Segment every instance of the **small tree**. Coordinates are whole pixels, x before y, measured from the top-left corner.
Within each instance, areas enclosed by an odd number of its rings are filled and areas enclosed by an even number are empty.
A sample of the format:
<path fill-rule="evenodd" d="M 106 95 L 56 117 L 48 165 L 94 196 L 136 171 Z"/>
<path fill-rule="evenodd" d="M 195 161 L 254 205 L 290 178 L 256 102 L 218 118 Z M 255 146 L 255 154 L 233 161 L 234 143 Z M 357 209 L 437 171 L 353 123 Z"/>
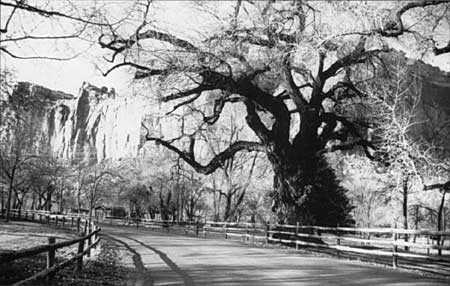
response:
<path fill-rule="evenodd" d="M 424 82 L 420 75 L 420 68 L 416 65 L 410 66 L 406 64 L 406 60 L 402 54 L 391 56 L 385 60 L 386 70 L 375 79 L 370 87 L 373 96 L 365 100 L 369 107 L 365 111 L 369 117 L 368 121 L 373 123 L 373 129 L 371 135 L 378 148 L 375 155 L 391 178 L 395 181 L 395 188 L 401 194 L 403 221 L 403 228 L 408 229 L 408 215 L 410 195 L 414 187 L 419 191 L 423 190 L 424 180 L 428 180 L 437 175 L 441 174 L 445 176 L 449 169 L 448 149 L 442 140 L 449 138 L 449 134 L 444 134 L 446 128 L 442 126 L 441 117 L 437 116 L 439 120 L 432 120 L 426 110 L 427 103 L 422 96 L 425 91 L 422 86 Z M 427 139 L 426 134 L 434 133 L 432 130 L 442 131 Z M 440 107 L 435 107 L 433 113 L 439 113 Z M 426 190 L 431 186 L 425 186 Z"/>
<path fill-rule="evenodd" d="M 87 169 L 87 173 L 85 189 L 86 194 L 85 194 L 89 212 L 88 215 L 89 220 L 91 220 L 96 207 L 98 206 L 100 201 L 104 198 L 108 191 L 109 186 L 113 185 L 115 179 L 120 179 L 121 177 L 110 161 L 104 161 L 92 166 Z"/>
<path fill-rule="evenodd" d="M 2 140 L 0 148 L 0 178 L 4 184 L 8 186 L 8 191 L 7 198 L 5 219 L 8 221 L 10 216 L 12 197 L 17 185 L 19 185 L 18 178 L 22 177 L 24 179 L 23 174 L 29 166 L 31 162 L 36 156 L 35 154 L 27 152 L 30 148 L 30 137 L 28 133 L 16 124 L 15 134 L 14 137 Z"/>
<path fill-rule="evenodd" d="M 258 157 L 258 152 L 244 153 L 237 154 L 232 158 L 223 163 L 213 175 L 212 173 L 213 186 L 211 190 L 213 193 L 214 204 L 217 205 L 217 214 L 219 216 L 222 199 L 224 200 L 223 212 L 221 216 L 221 221 L 232 221 L 236 220 L 238 213 L 244 202 L 246 197 L 246 193 L 251 181 L 256 165 Z M 208 145 L 209 151 L 215 156 L 222 150 L 242 137 L 243 127 L 237 126 L 235 114 L 231 113 L 229 117 L 229 124 L 222 126 L 217 124 L 216 128 L 209 128 L 202 136 L 205 141 Z"/>

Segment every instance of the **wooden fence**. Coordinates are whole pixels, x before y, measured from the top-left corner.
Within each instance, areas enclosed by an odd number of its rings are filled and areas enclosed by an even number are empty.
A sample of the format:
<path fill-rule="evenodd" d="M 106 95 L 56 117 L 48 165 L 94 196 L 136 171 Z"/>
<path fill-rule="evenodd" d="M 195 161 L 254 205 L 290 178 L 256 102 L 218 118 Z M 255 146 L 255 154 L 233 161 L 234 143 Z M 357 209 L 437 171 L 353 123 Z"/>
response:
<path fill-rule="evenodd" d="M 46 268 L 30 277 L 13 284 L 15 286 L 22 285 L 31 281 L 47 277 L 50 281 L 56 272 L 66 267 L 71 264 L 76 263 L 76 270 L 81 272 L 83 263 L 83 256 L 90 256 L 91 249 L 96 247 L 100 239 L 99 235 L 100 229 L 97 225 L 84 218 L 62 215 L 54 215 L 44 211 L 29 211 L 21 212 L 15 209 L 11 213 L 11 219 L 17 219 L 38 222 L 60 227 L 70 228 L 76 231 L 81 237 L 75 239 L 59 242 L 53 237 L 48 237 L 48 244 L 15 251 L 9 251 L 0 253 L 0 264 L 10 262 L 22 258 L 34 256 L 42 253 L 46 253 Z M 77 244 L 77 254 L 61 263 L 55 265 L 55 254 L 57 250 L 66 247 L 72 246 Z"/>
<path fill-rule="evenodd" d="M 258 243 L 262 244 L 277 243 L 297 249 L 306 248 L 328 253 L 336 256 L 357 259 L 390 265 L 395 268 L 399 267 L 408 268 L 450 277 L 450 232 L 422 230 L 409 230 L 394 228 L 367 228 L 333 227 L 269 224 L 217 222 L 184 222 L 160 221 L 145 219 L 138 220 L 109 217 L 102 220 L 103 223 L 113 225 L 130 225 L 152 229 L 159 229 L 165 231 L 177 231 L 204 237 L 232 239 L 238 239 L 246 243 Z"/>

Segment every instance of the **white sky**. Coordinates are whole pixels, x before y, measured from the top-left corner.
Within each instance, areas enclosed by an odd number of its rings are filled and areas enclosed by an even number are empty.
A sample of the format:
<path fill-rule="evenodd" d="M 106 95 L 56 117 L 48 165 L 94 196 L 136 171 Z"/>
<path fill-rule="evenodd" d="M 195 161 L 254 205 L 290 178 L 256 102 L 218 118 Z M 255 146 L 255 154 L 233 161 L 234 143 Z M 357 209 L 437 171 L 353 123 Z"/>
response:
<path fill-rule="evenodd" d="M 97 86 L 114 87 L 120 95 L 127 95 L 131 94 L 131 90 L 130 83 L 133 77 L 125 68 L 116 69 L 106 77 L 103 76 L 96 66 L 95 62 L 99 62 L 99 59 L 106 53 L 97 44 L 88 50 L 87 52 L 72 60 L 59 61 L 40 59 L 32 60 L 28 59 L 24 60 L 12 58 L 4 55 L 0 56 L 0 68 L 10 67 L 16 71 L 17 80 L 22 81 L 27 81 L 42 85 L 51 89 L 59 90 L 76 95 L 83 82 L 87 81 Z M 158 9 L 154 9 L 159 13 L 150 14 L 150 17 L 158 22 L 158 27 L 164 27 L 183 34 L 186 30 L 194 31 L 204 29 L 207 24 L 202 17 L 198 17 L 199 10 L 196 11 L 197 15 L 194 15 L 189 2 L 185 1 L 160 1 L 155 4 Z M 32 49 L 26 49 L 20 50 L 16 53 L 24 56 L 28 52 L 32 53 L 34 52 L 47 51 L 52 43 L 47 42 L 36 43 Z M 106 3 L 116 10 L 126 9 L 132 1 L 106 0 Z M 77 42 L 69 43 L 69 47 L 62 45 L 59 49 L 71 48 L 76 51 L 84 51 L 88 46 L 87 42 Z M 7 11 L 0 11 L 4 15 L 8 15 Z M 81 2 L 87 0 L 71 0 Z M 6 17 L 2 16 L 3 22 Z M 105 72 L 106 68 L 102 67 Z"/>
<path fill-rule="evenodd" d="M 133 76 L 127 72 L 127 68 L 118 69 L 109 74 L 108 77 L 103 77 L 94 64 L 93 59 L 102 55 L 102 50 L 96 46 L 87 53 L 82 55 L 75 59 L 67 61 L 33 60 L 21 60 L 13 59 L 8 56 L 0 56 L 0 68 L 13 68 L 17 73 L 17 79 L 21 81 L 28 81 L 42 85 L 52 89 L 61 90 L 72 94 L 77 95 L 83 81 L 87 81 L 95 85 L 100 86 L 114 87 L 120 95 L 129 95 L 131 92 L 130 82 Z M 151 15 L 152 19 L 156 19 L 160 23 L 172 30 L 178 30 L 181 34 L 185 31 L 200 31 L 206 27 L 205 18 L 198 10 L 194 11 L 190 9 L 188 1 L 166 1 L 157 3 L 160 7 L 157 14 Z M 450 56 L 446 54 L 438 57 L 429 57 L 426 62 L 439 67 L 444 70 L 450 71 Z M 120 10 L 122 6 L 126 7 L 131 1 L 124 1 L 110 0 L 106 2 Z M 74 43 L 70 46 L 76 50 L 82 50 L 86 47 L 86 43 Z M 407 52 L 409 48 L 404 44 L 398 41 L 396 47 Z M 45 43 L 35 47 L 36 50 L 46 50 L 48 43 Z"/>

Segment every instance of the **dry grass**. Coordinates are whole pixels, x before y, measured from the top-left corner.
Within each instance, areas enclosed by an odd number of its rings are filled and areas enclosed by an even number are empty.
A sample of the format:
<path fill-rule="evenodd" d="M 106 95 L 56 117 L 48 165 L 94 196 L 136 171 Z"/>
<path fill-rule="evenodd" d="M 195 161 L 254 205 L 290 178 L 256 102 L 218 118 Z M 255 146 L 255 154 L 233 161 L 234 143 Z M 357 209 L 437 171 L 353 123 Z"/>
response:
<path fill-rule="evenodd" d="M 78 236 L 69 230 L 54 227 L 32 222 L 18 221 L 8 223 L 0 222 L 0 251 L 15 250 L 23 249 L 45 244 L 47 244 L 47 237 L 55 237 L 57 241 L 67 240 L 76 238 Z"/>
<path fill-rule="evenodd" d="M 113 244 L 107 241 L 102 241 L 97 248 L 91 252 L 91 257 L 85 259 L 82 273 L 76 273 L 74 264 L 56 273 L 55 279 L 51 282 L 46 280 L 38 281 L 34 281 L 28 284 L 42 286 L 52 285 L 56 286 L 77 285 L 91 285 L 95 286 L 104 285 L 109 285 L 113 286 L 126 284 L 125 278 L 127 270 L 118 265 L 118 256 Z M 47 243 L 47 237 L 52 236 L 58 241 L 76 238 L 78 236 L 69 230 L 28 222 L 11 222 L 7 224 L 0 222 L 0 252 L 5 251 L 23 249 Z M 46 258 L 45 254 L 41 254 L 32 257 L 20 259 L 9 263 L 0 264 L 0 285 L 9 285 L 15 282 L 25 279 L 42 270 L 46 267 Z M 76 254 L 76 245 L 74 246 L 61 249 L 56 252 L 56 263 L 59 263 Z"/>

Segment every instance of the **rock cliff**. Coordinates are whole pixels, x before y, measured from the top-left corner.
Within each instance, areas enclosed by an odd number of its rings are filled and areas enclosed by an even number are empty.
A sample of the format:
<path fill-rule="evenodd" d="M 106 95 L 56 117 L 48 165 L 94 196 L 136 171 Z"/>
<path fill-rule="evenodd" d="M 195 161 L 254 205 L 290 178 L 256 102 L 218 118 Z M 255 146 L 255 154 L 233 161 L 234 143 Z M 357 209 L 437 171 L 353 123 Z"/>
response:
<path fill-rule="evenodd" d="M 0 137 L 14 136 L 14 128 L 5 128 L 6 118 L 13 118 L 26 128 L 28 136 L 32 137 L 30 149 L 52 153 L 57 157 L 66 159 L 73 163 L 82 161 L 92 163 L 100 161 L 105 158 L 111 158 L 115 159 L 145 155 L 145 150 L 139 150 L 145 144 L 145 132 L 140 125 L 143 123 L 158 134 L 166 134 L 166 138 L 175 137 L 167 135 L 178 128 L 167 123 L 163 117 L 157 116 L 163 114 L 157 105 L 151 112 L 145 110 L 143 100 L 136 97 L 127 98 L 117 96 L 114 89 L 99 88 L 87 83 L 83 84 L 77 96 L 58 91 L 54 91 L 41 86 L 25 82 L 19 82 L 6 102 L 1 102 L 0 131 Z M 437 147 L 443 147 L 447 150 L 443 155 L 448 156 L 450 149 L 450 75 L 419 61 L 409 60 L 400 55 L 405 60 L 402 64 L 410 66 L 410 70 L 414 71 L 420 79 L 421 85 L 421 101 L 416 120 L 422 124 L 416 124 L 414 133 Z"/>
<path fill-rule="evenodd" d="M 100 161 L 105 158 L 114 158 L 133 157 L 137 155 L 140 137 L 140 129 L 143 112 L 142 103 L 137 99 L 131 99 L 116 97 L 114 89 L 99 88 L 85 82 L 80 89 L 79 95 L 75 96 L 58 91 L 53 91 L 44 87 L 25 82 L 19 82 L 10 97 L 7 108 L 10 115 L 18 120 L 22 126 L 25 126 L 27 134 L 33 138 L 33 145 L 29 148 L 43 152 L 50 152 L 57 157 L 67 159 L 74 163 L 85 161 L 91 163 Z M 2 112 L 6 114 L 5 107 Z"/>

